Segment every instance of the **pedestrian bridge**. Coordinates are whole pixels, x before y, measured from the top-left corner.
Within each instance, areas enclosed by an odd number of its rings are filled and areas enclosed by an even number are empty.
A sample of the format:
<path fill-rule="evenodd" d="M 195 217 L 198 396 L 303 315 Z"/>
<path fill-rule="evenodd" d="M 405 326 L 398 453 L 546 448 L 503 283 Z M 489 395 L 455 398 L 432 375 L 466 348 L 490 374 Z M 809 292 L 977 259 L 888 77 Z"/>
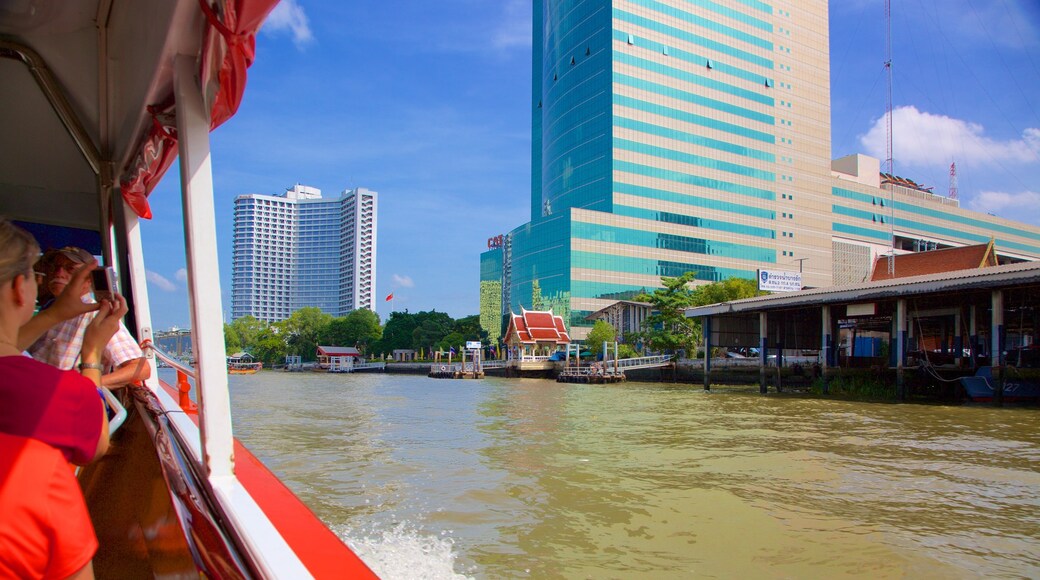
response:
<path fill-rule="evenodd" d="M 669 366 L 673 360 L 673 355 L 657 355 L 653 356 L 624 359 L 617 360 L 616 368 L 620 371 L 650 368 L 657 368 Z M 483 369 L 506 368 L 510 363 L 516 361 L 506 360 L 485 360 L 480 362 Z M 607 361 L 606 366 L 611 369 L 615 368 L 614 361 Z M 544 362 L 549 361 L 549 357 L 539 357 L 537 362 Z M 589 364 L 582 364 L 581 367 L 587 367 L 592 366 Z M 528 357 L 533 360 L 535 357 Z"/>
<path fill-rule="evenodd" d="M 617 368 L 622 371 L 629 370 L 633 370 L 651 368 L 659 368 L 668 366 L 672 363 L 673 355 L 658 355 L 653 356 L 623 359 L 617 360 Z M 607 361 L 607 364 L 612 366 L 612 361 Z"/>

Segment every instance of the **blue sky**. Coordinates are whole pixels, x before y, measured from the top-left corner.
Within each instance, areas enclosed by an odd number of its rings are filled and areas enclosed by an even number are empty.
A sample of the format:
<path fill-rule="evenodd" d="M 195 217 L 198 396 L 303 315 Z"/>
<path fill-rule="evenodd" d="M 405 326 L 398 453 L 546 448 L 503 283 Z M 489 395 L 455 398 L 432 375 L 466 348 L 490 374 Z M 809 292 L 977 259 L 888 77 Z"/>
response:
<path fill-rule="evenodd" d="M 239 113 L 211 135 L 224 311 L 229 311 L 233 198 L 246 193 L 278 194 L 297 182 L 321 188 L 327 198 L 359 185 L 380 193 L 377 271 L 378 314 L 385 321 L 391 305 L 381 299 L 393 291 L 395 310 L 438 310 L 457 317 L 478 313 L 479 256 L 488 239 L 528 221 L 530 184 L 531 0 L 388 0 L 380 2 L 343 2 L 336 0 L 282 0 L 257 37 L 257 54 Z M 1033 0 L 897 1 L 892 15 L 895 173 L 947 192 L 950 162 L 957 161 L 960 202 L 966 207 L 1040 225 L 1040 3 Z M 885 158 L 885 25 L 883 0 L 831 0 L 832 157 L 859 152 Z M 178 172 L 174 166 L 150 198 L 155 216 L 143 229 L 154 327 L 188 326 Z"/>

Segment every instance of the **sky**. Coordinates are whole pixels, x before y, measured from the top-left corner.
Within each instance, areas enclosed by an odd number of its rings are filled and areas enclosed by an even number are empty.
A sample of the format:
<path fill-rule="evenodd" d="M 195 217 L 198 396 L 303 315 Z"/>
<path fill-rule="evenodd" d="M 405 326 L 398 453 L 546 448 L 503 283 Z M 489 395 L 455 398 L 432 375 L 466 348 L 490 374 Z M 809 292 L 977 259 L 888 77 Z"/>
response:
<path fill-rule="evenodd" d="M 531 0 L 386 0 L 378 2 L 343 2 L 339 0 L 282 0 L 257 36 L 256 62 L 249 70 L 245 97 L 237 115 L 211 134 L 223 309 L 230 320 L 233 200 L 244 193 L 278 194 L 297 183 L 321 188 L 324 197 L 337 197 L 342 191 L 362 186 L 379 193 L 376 310 L 384 322 L 392 310 L 436 310 L 457 318 L 479 313 L 479 256 L 490 239 L 530 220 Z M 1035 0 L 910 0 L 892 3 L 893 159 L 895 173 L 948 194 L 950 163 L 957 162 L 958 196 L 964 207 L 1040 226 L 1040 3 Z M 830 4 L 832 158 L 858 152 L 886 159 L 887 61 L 885 0 L 832 0 Z M 154 328 L 189 327 L 178 171 L 174 166 L 149 198 L 155 217 L 142 227 Z"/>

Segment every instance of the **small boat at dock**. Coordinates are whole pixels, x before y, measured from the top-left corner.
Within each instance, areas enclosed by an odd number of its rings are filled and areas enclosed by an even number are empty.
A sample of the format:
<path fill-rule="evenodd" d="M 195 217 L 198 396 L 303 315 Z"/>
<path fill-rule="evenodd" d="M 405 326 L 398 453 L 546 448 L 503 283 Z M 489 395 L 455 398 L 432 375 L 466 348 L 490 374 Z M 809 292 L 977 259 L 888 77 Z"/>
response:
<path fill-rule="evenodd" d="M 961 377 L 960 381 L 969 400 L 976 402 L 992 402 L 997 396 L 998 381 L 993 377 L 992 367 L 988 366 L 978 367 L 975 376 Z M 1016 377 L 1016 369 L 1009 367 L 1004 380 L 1002 397 L 1005 402 L 1019 402 L 1040 400 L 1040 383 Z"/>

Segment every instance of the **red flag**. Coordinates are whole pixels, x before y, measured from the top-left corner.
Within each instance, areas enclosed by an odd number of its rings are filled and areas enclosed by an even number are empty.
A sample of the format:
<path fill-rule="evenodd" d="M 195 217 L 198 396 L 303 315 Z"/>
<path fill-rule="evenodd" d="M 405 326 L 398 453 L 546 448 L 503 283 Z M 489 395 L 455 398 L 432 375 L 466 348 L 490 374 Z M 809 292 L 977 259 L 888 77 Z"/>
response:
<path fill-rule="evenodd" d="M 386 296 L 385 301 L 392 301 L 394 297 L 392 292 Z"/>

